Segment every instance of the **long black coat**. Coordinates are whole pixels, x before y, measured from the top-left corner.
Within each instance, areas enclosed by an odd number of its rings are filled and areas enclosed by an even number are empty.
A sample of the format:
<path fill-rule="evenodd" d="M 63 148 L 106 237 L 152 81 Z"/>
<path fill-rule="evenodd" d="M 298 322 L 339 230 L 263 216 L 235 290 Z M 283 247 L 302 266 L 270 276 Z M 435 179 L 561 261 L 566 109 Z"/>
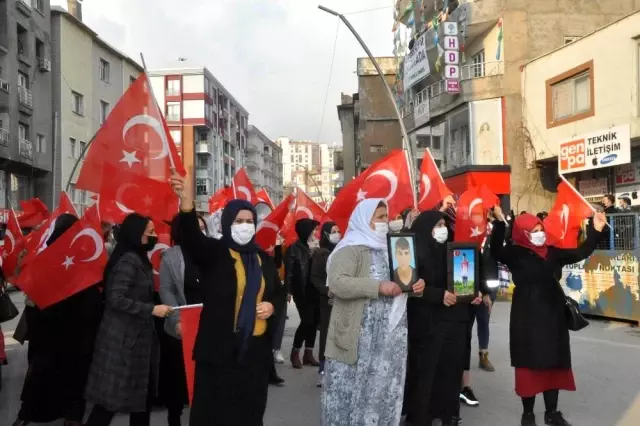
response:
<path fill-rule="evenodd" d="M 159 344 L 152 315 L 154 304 L 153 272 L 150 264 L 146 263 L 135 252 L 126 252 L 118 261 L 111 272 L 105 288 L 105 309 L 96 340 L 95 349 L 87 383 L 85 395 L 88 401 L 101 405 L 112 412 L 144 412 L 147 408 L 150 390 L 154 395 L 157 383 L 159 362 Z"/>
<path fill-rule="evenodd" d="M 561 249 L 550 246 L 545 260 L 526 247 L 509 244 L 503 245 L 505 234 L 505 226 L 503 222 L 495 221 L 491 237 L 492 251 L 497 260 L 507 266 L 512 274 L 515 289 L 513 294 L 510 319 L 510 343 L 511 363 L 513 367 L 539 370 L 571 368 L 571 357 L 569 332 L 564 312 L 564 293 L 553 272 L 566 265 L 575 263 L 585 259 L 594 251 L 602 233 L 595 230 L 592 225 L 589 229 L 587 239 L 578 249 Z"/>

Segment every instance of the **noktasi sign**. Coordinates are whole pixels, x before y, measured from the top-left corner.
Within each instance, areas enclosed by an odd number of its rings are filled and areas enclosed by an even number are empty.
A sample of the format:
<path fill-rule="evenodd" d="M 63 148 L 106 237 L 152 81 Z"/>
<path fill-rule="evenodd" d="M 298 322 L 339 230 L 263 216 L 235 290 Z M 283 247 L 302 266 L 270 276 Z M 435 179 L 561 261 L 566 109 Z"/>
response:
<path fill-rule="evenodd" d="M 426 40 L 426 34 L 424 34 L 417 39 L 411 51 L 405 56 L 404 63 L 404 75 L 403 82 L 405 91 L 426 77 L 430 74 L 430 68 L 427 55 Z"/>

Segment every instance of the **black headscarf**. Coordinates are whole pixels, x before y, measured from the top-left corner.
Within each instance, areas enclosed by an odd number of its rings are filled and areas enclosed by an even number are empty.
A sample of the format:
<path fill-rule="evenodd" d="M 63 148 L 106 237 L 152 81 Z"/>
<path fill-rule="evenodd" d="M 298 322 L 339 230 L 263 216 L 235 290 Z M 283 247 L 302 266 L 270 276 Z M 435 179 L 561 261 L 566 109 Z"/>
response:
<path fill-rule="evenodd" d="M 335 222 L 328 221 L 324 223 L 321 229 L 320 244 L 319 242 L 320 247 L 325 248 L 331 251 L 335 248 L 336 244 L 331 243 L 329 236 L 331 233 L 332 228 L 336 225 Z"/>
<path fill-rule="evenodd" d="M 441 288 L 447 288 L 447 246 L 446 242 L 441 244 L 435 240 L 432 233 L 435 226 L 441 219 L 445 219 L 446 215 L 438 211 L 432 210 L 421 213 L 415 220 L 412 226 L 412 230 L 416 235 L 416 247 L 418 259 L 418 273 L 419 277 L 425 280 L 426 285 Z"/>
<path fill-rule="evenodd" d="M 255 236 L 246 245 L 241 245 L 233 240 L 231 228 L 239 212 L 243 210 L 251 211 L 255 225 L 257 222 L 257 214 L 255 209 L 252 204 L 244 200 L 236 199 L 229 202 L 225 207 L 222 214 L 221 223 L 222 241 L 231 249 L 240 253 L 245 272 L 246 282 L 240 308 L 238 314 L 237 320 L 238 336 L 240 340 L 240 350 L 239 357 L 242 358 L 248 345 L 249 339 L 252 335 L 255 326 L 257 298 L 260 291 L 263 276 L 258 256 L 259 247 L 255 244 Z"/>
<path fill-rule="evenodd" d="M 314 230 L 319 224 L 319 222 L 315 220 L 307 218 L 303 218 L 296 221 L 295 226 L 295 230 L 298 236 L 299 241 L 308 247 L 308 240 Z"/>
<path fill-rule="evenodd" d="M 108 275 L 117 263 L 121 256 L 128 252 L 134 252 L 139 255 L 144 264 L 151 268 L 151 264 L 147 256 L 147 252 L 141 241 L 148 224 L 151 219 L 136 213 L 130 213 L 124 220 L 122 224 L 119 228 L 117 243 L 109 259 L 105 268 L 103 277 L 106 284 L 108 281 Z"/>
<path fill-rule="evenodd" d="M 56 218 L 54 228 L 46 243 L 47 247 L 49 247 L 65 232 L 76 222 L 77 222 L 78 218 L 71 214 L 65 213 Z"/>

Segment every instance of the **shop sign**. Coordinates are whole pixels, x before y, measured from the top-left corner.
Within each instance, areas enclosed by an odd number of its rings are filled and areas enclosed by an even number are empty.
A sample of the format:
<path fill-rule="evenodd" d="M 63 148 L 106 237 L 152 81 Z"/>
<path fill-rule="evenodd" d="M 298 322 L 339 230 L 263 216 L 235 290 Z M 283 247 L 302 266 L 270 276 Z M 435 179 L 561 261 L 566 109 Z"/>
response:
<path fill-rule="evenodd" d="M 558 162 L 560 174 L 576 172 L 620 165 L 630 163 L 631 159 L 630 126 L 627 124 L 603 130 L 582 135 L 560 143 L 559 148 Z"/>
<path fill-rule="evenodd" d="M 426 33 L 417 39 L 411 51 L 404 57 L 403 73 L 404 77 L 403 80 L 404 90 L 407 91 L 414 85 L 426 77 L 430 74 L 430 68 L 427 55 L 426 40 Z"/>
<path fill-rule="evenodd" d="M 424 96 L 422 102 L 414 102 L 414 121 L 415 126 L 419 126 L 426 123 L 430 120 L 430 104 L 428 96 Z"/>
<path fill-rule="evenodd" d="M 582 180 L 578 182 L 578 189 L 581 195 L 585 197 L 593 197 L 602 196 L 608 193 L 608 182 L 607 178 L 597 178 L 595 179 Z"/>
<path fill-rule="evenodd" d="M 460 87 L 459 83 L 460 77 L 460 68 L 459 64 L 460 60 L 460 50 L 458 36 L 458 26 L 456 22 L 447 22 L 443 24 L 444 30 L 444 58 L 445 66 L 444 70 L 445 86 L 446 92 L 456 94 L 460 92 Z"/>
<path fill-rule="evenodd" d="M 640 183 L 640 162 L 633 162 L 633 163 L 621 165 L 616 167 L 615 171 L 616 177 L 616 185 L 619 186 L 631 185 L 633 184 Z"/>

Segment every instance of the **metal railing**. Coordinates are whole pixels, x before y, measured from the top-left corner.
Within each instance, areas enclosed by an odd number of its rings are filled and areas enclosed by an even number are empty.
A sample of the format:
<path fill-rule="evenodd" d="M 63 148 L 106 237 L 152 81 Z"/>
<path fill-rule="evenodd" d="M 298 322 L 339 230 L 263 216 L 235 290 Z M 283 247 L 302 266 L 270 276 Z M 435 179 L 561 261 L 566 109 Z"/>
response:
<path fill-rule="evenodd" d="M 615 214 L 607 214 L 607 219 L 611 227 L 606 227 L 604 232 L 608 232 L 608 236 L 599 242 L 597 248 L 603 250 L 634 250 L 640 248 L 640 215 L 637 213 L 617 213 Z"/>
<path fill-rule="evenodd" d="M 28 159 L 32 159 L 33 157 L 33 146 L 32 142 L 26 139 L 20 138 L 19 139 L 19 152 L 21 157 Z"/>
<path fill-rule="evenodd" d="M 33 107 L 33 99 L 31 90 L 28 89 L 22 86 L 18 86 L 19 100 L 21 104 L 31 108 Z"/>
<path fill-rule="evenodd" d="M 0 145 L 7 146 L 9 145 L 10 136 L 9 135 L 9 131 L 6 129 L 0 128 Z"/>
<path fill-rule="evenodd" d="M 501 75 L 504 73 L 502 61 L 493 61 L 489 62 L 470 64 L 461 66 L 460 73 L 460 80 L 462 81 L 491 76 Z M 403 117 L 411 115 L 414 111 L 413 107 L 415 103 L 419 104 L 424 102 L 425 98 L 433 98 L 441 95 L 446 92 L 446 81 L 443 79 L 427 87 L 415 95 L 414 101 L 406 104 L 400 109 Z"/>

